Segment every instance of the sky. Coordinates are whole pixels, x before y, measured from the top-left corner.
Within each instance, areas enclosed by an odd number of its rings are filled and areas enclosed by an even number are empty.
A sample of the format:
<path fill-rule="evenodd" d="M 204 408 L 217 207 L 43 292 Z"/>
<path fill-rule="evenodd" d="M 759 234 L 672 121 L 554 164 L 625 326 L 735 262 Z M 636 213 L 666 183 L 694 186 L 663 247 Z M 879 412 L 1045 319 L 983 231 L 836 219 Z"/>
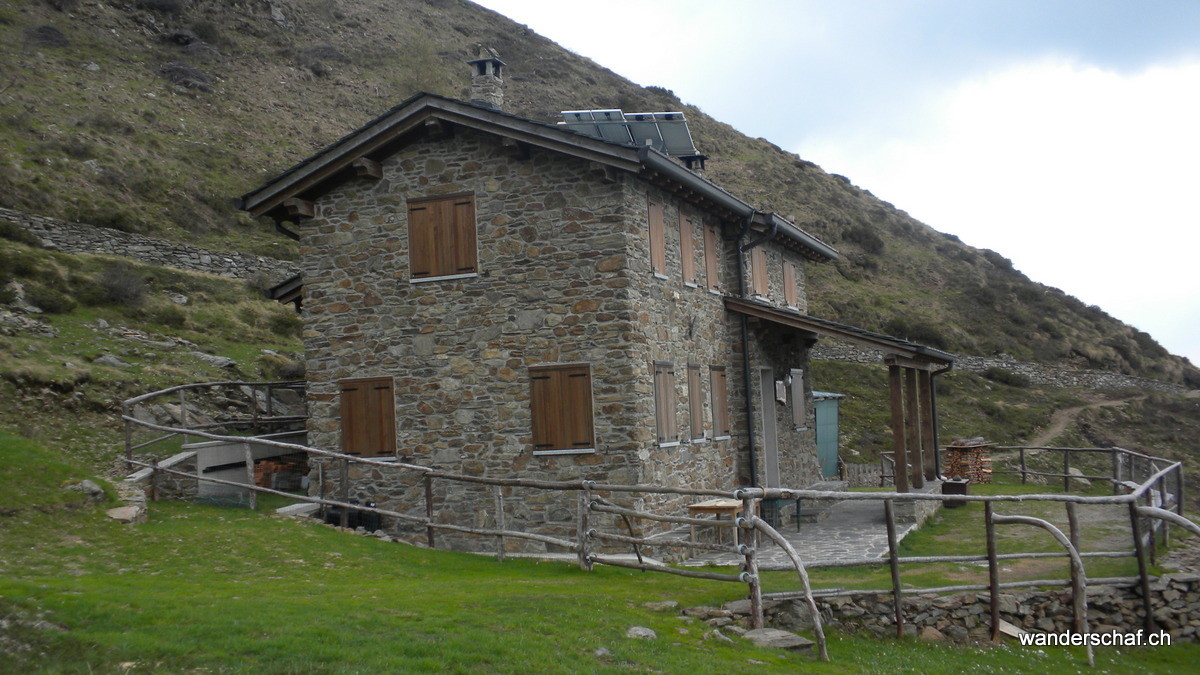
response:
<path fill-rule="evenodd" d="M 1034 280 L 1061 289 L 1154 336 L 1167 349 L 1200 365 L 1200 159 L 1200 0 L 610 0 L 600 3 L 571 3 L 560 0 L 476 0 L 638 84 L 660 86 L 747 135 L 764 138 L 855 183 L 938 230 L 956 235 L 969 245 L 998 251 Z"/>

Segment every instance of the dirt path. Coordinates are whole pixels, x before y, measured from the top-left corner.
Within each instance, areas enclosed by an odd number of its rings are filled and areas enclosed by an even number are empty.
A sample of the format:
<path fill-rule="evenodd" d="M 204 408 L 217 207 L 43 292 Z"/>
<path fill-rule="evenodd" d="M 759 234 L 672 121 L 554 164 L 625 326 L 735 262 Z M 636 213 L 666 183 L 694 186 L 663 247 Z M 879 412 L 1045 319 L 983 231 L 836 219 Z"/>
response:
<path fill-rule="evenodd" d="M 1108 407 L 1118 407 L 1123 406 L 1130 402 L 1145 399 L 1145 394 L 1129 398 L 1111 401 L 1102 401 L 1058 410 L 1053 413 L 1049 427 L 1041 432 L 1028 443 L 1029 446 L 1047 446 L 1056 438 L 1064 433 L 1069 426 L 1073 423 L 1084 410 Z"/>

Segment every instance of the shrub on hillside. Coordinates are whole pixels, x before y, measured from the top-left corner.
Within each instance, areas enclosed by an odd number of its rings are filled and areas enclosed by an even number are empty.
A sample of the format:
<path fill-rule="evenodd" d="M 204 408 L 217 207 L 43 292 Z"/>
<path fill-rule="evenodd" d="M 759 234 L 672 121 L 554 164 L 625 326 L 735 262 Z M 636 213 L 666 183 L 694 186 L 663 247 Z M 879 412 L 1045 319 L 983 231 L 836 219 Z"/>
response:
<path fill-rule="evenodd" d="M 298 336 L 303 327 L 303 322 L 300 316 L 289 308 L 285 310 L 273 313 L 270 318 L 268 324 L 271 331 L 276 334 L 282 336 Z"/>
<path fill-rule="evenodd" d="M 1014 387 L 1023 388 L 1030 386 L 1031 382 L 1030 378 L 1023 374 L 1010 371 L 999 367 L 994 366 L 988 368 L 982 373 L 983 377 L 998 383 Z"/>
<path fill-rule="evenodd" d="M 181 328 L 187 324 L 187 313 L 179 307 L 173 304 L 163 304 L 150 309 L 147 313 L 147 318 L 151 321 L 172 328 Z"/>
<path fill-rule="evenodd" d="M 885 241 L 869 226 L 860 224 L 853 227 L 846 231 L 843 235 L 843 240 L 857 244 L 864 252 L 874 255 L 879 255 L 885 250 Z"/>
<path fill-rule="evenodd" d="M 32 284 L 26 287 L 25 298 L 26 302 L 50 314 L 63 314 L 72 311 L 76 305 L 74 300 L 60 291 L 38 284 Z"/>
<path fill-rule="evenodd" d="M 144 302 L 146 295 L 146 285 L 144 280 L 127 265 L 116 263 L 106 268 L 101 274 L 98 283 L 103 290 L 103 296 L 106 303 L 134 307 L 138 307 Z"/>
<path fill-rule="evenodd" d="M 31 247 L 42 248 L 41 240 L 35 235 L 24 228 L 16 224 L 9 221 L 0 221 L 0 238 L 24 244 Z"/>

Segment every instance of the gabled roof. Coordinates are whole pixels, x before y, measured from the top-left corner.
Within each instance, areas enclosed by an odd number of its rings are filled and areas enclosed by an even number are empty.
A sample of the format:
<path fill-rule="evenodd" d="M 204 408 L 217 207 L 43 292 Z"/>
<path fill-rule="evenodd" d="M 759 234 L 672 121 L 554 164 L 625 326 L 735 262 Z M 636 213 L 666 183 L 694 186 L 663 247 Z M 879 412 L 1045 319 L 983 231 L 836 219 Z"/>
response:
<path fill-rule="evenodd" d="M 587 159 L 618 170 L 633 173 L 653 184 L 672 188 L 678 196 L 729 221 L 750 222 L 779 242 L 814 260 L 826 261 L 838 258 L 838 251 L 777 214 L 760 212 L 719 186 L 676 163 L 669 156 L 647 147 L 635 148 L 576 133 L 563 127 L 424 92 L 410 98 L 239 198 L 235 205 L 253 215 L 270 217 L 278 221 L 294 219 L 286 203 L 291 199 L 312 200 L 357 175 L 355 164 L 361 160 L 380 161 L 430 128 L 440 131 L 446 125 L 463 127 L 501 136 L 521 145 L 539 147 Z"/>

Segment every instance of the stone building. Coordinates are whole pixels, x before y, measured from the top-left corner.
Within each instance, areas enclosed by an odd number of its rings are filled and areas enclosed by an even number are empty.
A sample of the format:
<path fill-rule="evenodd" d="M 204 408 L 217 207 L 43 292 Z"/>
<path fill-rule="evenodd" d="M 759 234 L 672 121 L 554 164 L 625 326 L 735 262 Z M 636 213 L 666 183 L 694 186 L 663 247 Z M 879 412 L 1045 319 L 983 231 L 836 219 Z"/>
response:
<path fill-rule="evenodd" d="M 803 487 L 821 480 L 814 439 L 807 351 L 820 334 L 865 341 L 915 363 L 941 360 L 940 352 L 808 317 L 805 267 L 835 259 L 836 250 L 777 214 L 760 212 L 656 148 L 615 142 L 505 113 L 498 95 L 503 63 L 492 53 L 473 63 L 476 97 L 469 103 L 429 94 L 416 95 L 241 198 L 241 208 L 295 230 L 300 242 L 303 285 L 287 284 L 289 302 L 303 296 L 311 445 L 369 456 L 390 457 L 470 475 L 727 488 L 740 484 Z M 509 524 L 547 533 L 574 526 L 574 504 L 543 494 L 508 494 Z M 389 508 L 424 513 L 415 477 L 351 471 L 353 496 Z M 438 513 L 485 520 L 494 503 L 490 491 L 438 485 Z"/>

